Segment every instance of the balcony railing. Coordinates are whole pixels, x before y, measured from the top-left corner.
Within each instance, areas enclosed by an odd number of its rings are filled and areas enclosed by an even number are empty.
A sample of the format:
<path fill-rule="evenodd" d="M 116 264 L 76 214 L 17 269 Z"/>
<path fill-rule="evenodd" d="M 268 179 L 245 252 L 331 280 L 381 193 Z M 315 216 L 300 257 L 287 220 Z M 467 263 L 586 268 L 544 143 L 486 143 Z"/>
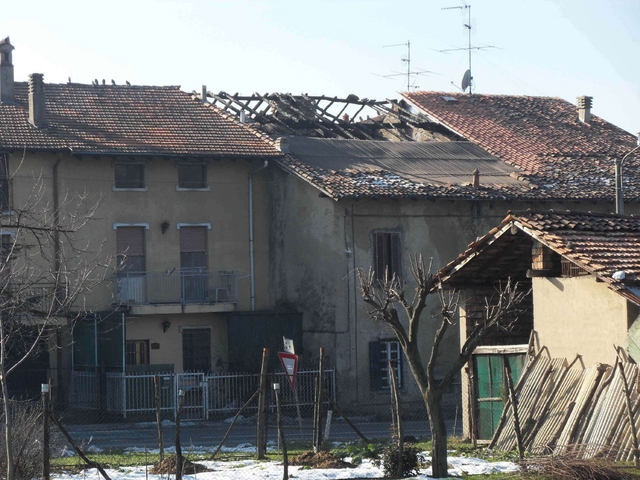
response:
<path fill-rule="evenodd" d="M 238 303 L 238 273 L 234 271 L 198 271 L 176 269 L 168 272 L 121 272 L 113 280 L 113 294 L 114 302 L 125 306 L 136 305 L 179 304 L 185 305 L 194 304 Z"/>

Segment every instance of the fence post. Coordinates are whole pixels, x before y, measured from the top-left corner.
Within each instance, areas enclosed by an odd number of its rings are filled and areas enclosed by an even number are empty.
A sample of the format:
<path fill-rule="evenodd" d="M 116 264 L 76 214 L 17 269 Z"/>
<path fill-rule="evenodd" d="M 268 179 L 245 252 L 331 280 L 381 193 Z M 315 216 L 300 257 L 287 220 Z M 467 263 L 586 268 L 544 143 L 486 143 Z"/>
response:
<path fill-rule="evenodd" d="M 263 353 L 260 378 L 258 407 L 257 428 L 257 437 L 256 441 L 257 451 L 257 459 L 261 460 L 265 458 L 265 441 L 264 437 L 265 427 L 265 409 L 267 393 L 267 369 L 269 349 L 264 347 Z"/>
<path fill-rule="evenodd" d="M 178 405 L 176 417 L 175 437 L 176 459 L 176 480 L 182 480 L 183 466 L 183 459 L 180 440 L 180 421 L 182 412 L 185 393 L 181 388 L 178 393 Z"/>
<path fill-rule="evenodd" d="M 288 480 L 288 458 L 287 451 L 282 424 L 281 408 L 280 399 L 280 383 L 274 383 L 273 386 L 275 394 L 276 405 L 277 411 L 277 419 L 278 431 L 283 457 L 283 480 Z"/>
<path fill-rule="evenodd" d="M 323 400 L 322 394 L 323 386 L 323 378 L 324 370 L 323 366 L 324 352 L 324 348 L 320 347 L 318 382 L 317 381 L 318 387 L 316 394 L 316 400 L 317 404 L 316 409 L 315 427 L 314 432 L 315 432 L 314 445 L 314 453 L 319 453 L 322 449 L 322 432 Z"/>
<path fill-rule="evenodd" d="M 49 384 L 41 384 L 43 416 L 43 471 L 42 476 L 43 480 L 50 480 L 50 440 L 49 413 L 50 408 L 49 407 L 50 403 L 49 398 L 50 388 Z"/>
<path fill-rule="evenodd" d="M 162 428 L 161 409 L 160 384 L 160 380 L 158 375 L 154 375 L 155 404 L 157 425 L 158 434 L 159 450 L 159 454 L 160 462 L 164 461 L 164 456 L 163 433 Z"/>

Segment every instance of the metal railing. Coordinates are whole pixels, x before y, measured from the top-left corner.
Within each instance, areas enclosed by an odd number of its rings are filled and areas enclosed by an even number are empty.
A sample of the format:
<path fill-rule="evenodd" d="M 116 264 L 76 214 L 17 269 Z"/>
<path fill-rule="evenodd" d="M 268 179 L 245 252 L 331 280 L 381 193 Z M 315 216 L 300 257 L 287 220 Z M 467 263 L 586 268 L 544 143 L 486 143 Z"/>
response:
<path fill-rule="evenodd" d="M 196 373 L 136 373 L 106 372 L 106 411 L 122 414 L 125 418 L 129 415 L 155 412 L 155 394 L 154 375 L 158 376 L 160 388 L 160 410 L 175 413 L 178 390 L 186 391 L 183 412 L 184 417 L 192 420 L 204 420 L 217 413 L 228 413 L 237 411 L 259 387 L 259 374 L 235 373 L 212 374 Z M 99 373 L 87 371 L 72 371 L 71 376 L 70 407 L 80 409 L 97 409 L 99 405 Z M 290 389 L 284 373 L 280 372 L 269 374 L 269 382 L 279 382 L 282 386 L 282 399 L 284 404 L 313 405 L 314 387 L 317 370 L 297 371 L 295 392 Z M 335 370 L 324 370 L 323 387 L 335 398 Z M 275 408 L 274 400 L 270 394 L 269 407 Z"/>
<path fill-rule="evenodd" d="M 114 303 L 127 306 L 134 305 L 167 304 L 189 304 L 238 303 L 238 273 L 233 271 L 182 270 L 176 269 L 168 272 L 120 272 L 113 280 L 113 295 Z"/>

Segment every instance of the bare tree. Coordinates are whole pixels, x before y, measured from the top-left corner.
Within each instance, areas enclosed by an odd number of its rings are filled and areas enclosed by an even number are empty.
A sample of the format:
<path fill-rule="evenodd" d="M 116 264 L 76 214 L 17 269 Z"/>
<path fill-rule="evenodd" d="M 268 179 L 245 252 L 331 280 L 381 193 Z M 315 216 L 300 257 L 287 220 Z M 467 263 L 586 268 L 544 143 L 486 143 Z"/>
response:
<path fill-rule="evenodd" d="M 470 359 L 474 350 L 490 330 L 499 327 L 507 329 L 515 321 L 512 314 L 528 293 L 520 290 L 518 284 L 509 280 L 499 287 L 492 298 L 486 298 L 484 319 L 475 325 L 462 346 L 459 354 L 446 366 L 443 378 L 435 379 L 434 370 L 440 356 L 442 343 L 447 331 L 457 318 L 459 296 L 454 292 L 446 293 L 439 284 L 439 279 L 431 271 L 431 263 L 426 269 L 422 255 L 410 256 L 410 271 L 417 285 L 413 299 L 407 300 L 403 283 L 395 274 L 390 278 L 387 271 L 383 279 L 377 279 L 372 269 L 367 273 L 360 269 L 358 271 L 361 293 L 366 304 L 370 307 L 369 314 L 371 318 L 387 323 L 393 330 L 402 348 L 422 396 L 428 415 L 432 437 L 432 475 L 437 478 L 447 478 L 447 437 L 442 405 L 442 397 L 454 378 Z M 441 306 L 440 319 L 433 318 L 429 321 L 440 322 L 433 340 L 429 358 L 425 365 L 419 351 L 420 322 L 429 295 L 437 291 Z M 403 312 L 402 316 L 407 318 L 403 321 L 399 309 Z"/>
<path fill-rule="evenodd" d="M 93 220 L 97 201 L 89 201 L 86 194 L 48 201 L 44 182 L 41 177 L 34 177 L 31 190 L 22 197 L 19 205 L 12 206 L 11 212 L 0 214 L 0 388 L 2 395 L 2 411 L 4 418 L 4 431 L 6 474 L 7 480 L 15 480 L 14 450 L 11 400 L 7 380 L 28 358 L 37 352 L 53 327 L 60 325 L 87 311 L 84 296 L 102 282 L 110 270 L 110 260 L 101 254 L 101 245 L 91 245 L 88 239 L 82 237 L 81 231 Z"/>

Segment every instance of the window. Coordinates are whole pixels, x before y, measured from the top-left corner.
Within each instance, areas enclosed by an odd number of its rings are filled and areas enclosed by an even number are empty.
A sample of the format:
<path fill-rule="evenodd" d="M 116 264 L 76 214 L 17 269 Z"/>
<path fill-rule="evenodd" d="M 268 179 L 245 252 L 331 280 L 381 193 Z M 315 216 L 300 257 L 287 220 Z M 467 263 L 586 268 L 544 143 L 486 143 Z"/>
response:
<path fill-rule="evenodd" d="M 126 365 L 147 365 L 150 363 L 149 352 L 149 340 L 126 340 L 126 352 L 125 357 Z"/>
<path fill-rule="evenodd" d="M 138 163 L 120 163 L 114 165 L 115 171 L 115 182 L 114 189 L 145 189 L 144 164 Z"/>
<path fill-rule="evenodd" d="M 379 390 L 390 389 L 391 383 L 391 377 L 389 371 L 389 361 L 395 372 L 399 388 L 402 388 L 404 383 L 403 368 L 403 359 L 400 345 L 397 340 L 381 340 L 379 341 L 370 342 L 370 381 L 372 390 Z"/>
<path fill-rule="evenodd" d="M 178 189 L 207 189 L 207 172 L 206 165 L 202 164 L 178 164 Z"/>
<path fill-rule="evenodd" d="M 401 264 L 400 237 L 399 233 L 389 232 L 373 232 L 373 266 L 377 280 L 383 280 L 387 271 L 390 279 L 395 274 L 401 278 Z"/>
<path fill-rule="evenodd" d="M 194 226 L 188 227 L 182 226 L 180 229 L 180 247 L 181 269 L 184 271 L 191 271 L 200 272 L 206 270 L 207 266 L 206 243 L 206 233 L 207 227 L 201 226 Z"/>
<path fill-rule="evenodd" d="M 117 243 L 117 253 L 118 265 L 120 274 L 126 276 L 132 273 L 144 273 L 146 268 L 145 251 L 145 227 L 132 226 L 130 227 L 119 227 L 116 229 Z"/>
<path fill-rule="evenodd" d="M 10 209 L 9 185 L 8 164 L 8 159 L 6 155 L 4 156 L 0 156 L 0 211 L 6 211 Z"/>
<path fill-rule="evenodd" d="M 209 292 L 209 277 L 207 271 L 206 235 L 207 227 L 201 226 L 181 226 L 180 231 L 180 252 L 182 283 L 182 295 L 185 302 L 203 302 L 208 298 Z"/>

